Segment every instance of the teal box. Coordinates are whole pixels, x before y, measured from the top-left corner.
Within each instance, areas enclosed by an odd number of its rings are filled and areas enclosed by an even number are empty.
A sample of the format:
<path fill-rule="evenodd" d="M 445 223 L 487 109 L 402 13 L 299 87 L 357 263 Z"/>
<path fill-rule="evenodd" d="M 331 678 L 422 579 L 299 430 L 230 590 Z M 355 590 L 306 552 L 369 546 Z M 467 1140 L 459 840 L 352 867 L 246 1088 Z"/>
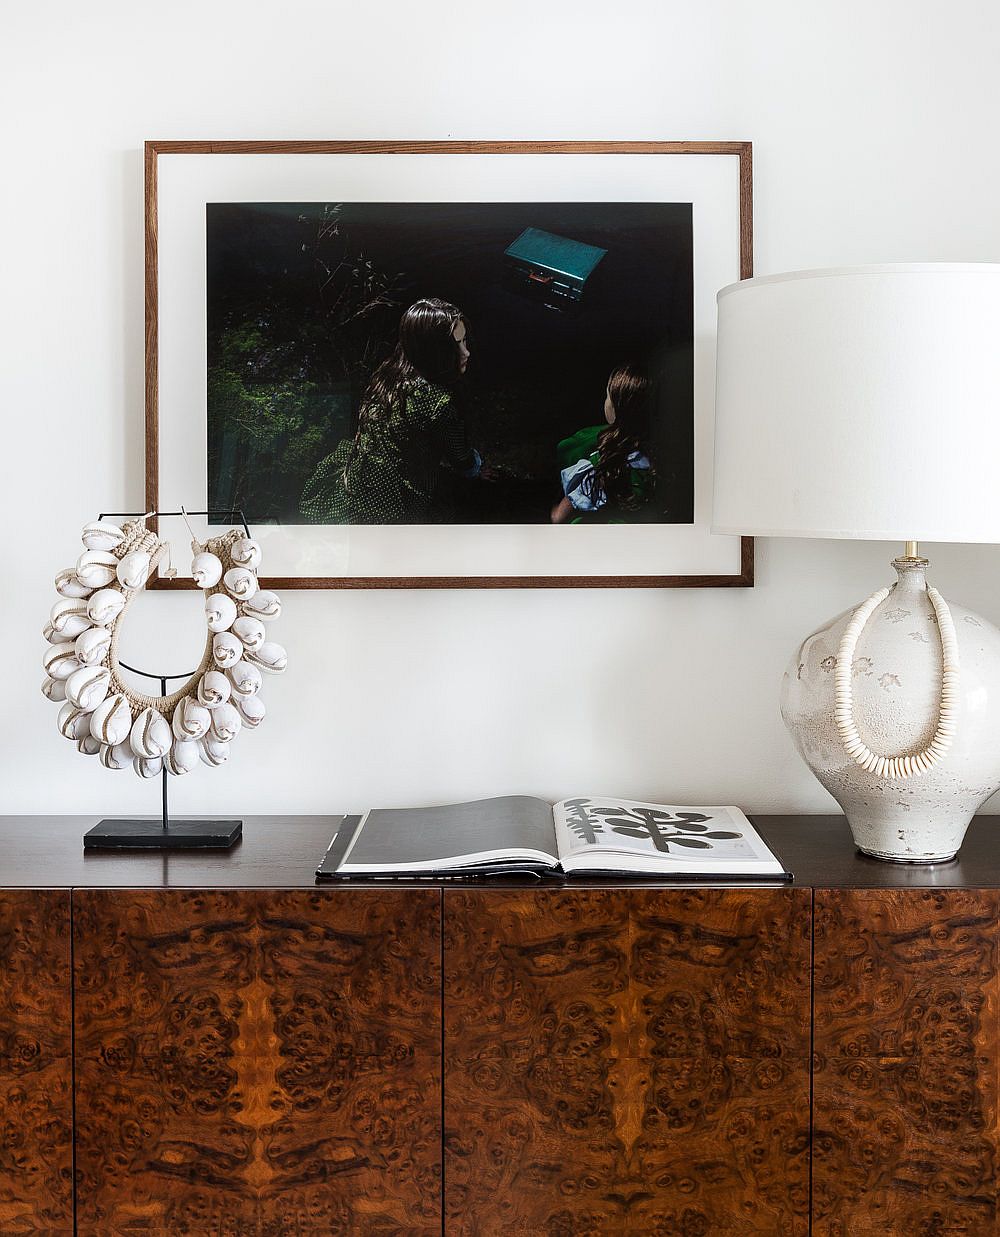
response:
<path fill-rule="evenodd" d="M 581 300 L 588 280 L 608 250 L 534 228 L 526 228 L 505 251 L 505 265 L 513 284 L 555 306 Z"/>

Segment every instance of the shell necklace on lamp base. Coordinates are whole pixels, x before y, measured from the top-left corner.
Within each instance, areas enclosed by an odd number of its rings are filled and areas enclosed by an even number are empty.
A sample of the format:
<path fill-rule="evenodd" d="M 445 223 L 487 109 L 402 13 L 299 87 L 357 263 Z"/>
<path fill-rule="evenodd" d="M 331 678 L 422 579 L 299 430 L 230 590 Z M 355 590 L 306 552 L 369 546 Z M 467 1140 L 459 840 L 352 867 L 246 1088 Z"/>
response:
<path fill-rule="evenodd" d="M 897 584 L 881 589 L 860 606 L 831 620 L 803 642 L 782 678 L 781 715 L 803 760 L 844 810 L 859 850 L 875 858 L 906 863 L 935 863 L 955 858 L 973 815 L 1000 786 L 1000 744 L 996 741 L 1000 712 L 1000 631 L 984 618 L 945 599 L 926 582 L 927 560 L 917 555 L 915 543 L 908 543 L 906 555 L 893 561 Z"/>

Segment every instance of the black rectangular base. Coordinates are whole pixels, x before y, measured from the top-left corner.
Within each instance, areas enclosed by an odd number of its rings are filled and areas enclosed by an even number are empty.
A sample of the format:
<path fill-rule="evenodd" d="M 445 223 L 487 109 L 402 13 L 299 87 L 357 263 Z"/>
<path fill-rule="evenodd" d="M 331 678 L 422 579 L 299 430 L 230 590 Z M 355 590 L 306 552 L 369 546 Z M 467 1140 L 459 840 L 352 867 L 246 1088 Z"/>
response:
<path fill-rule="evenodd" d="M 212 848 L 227 849 L 242 837 L 242 820 L 169 820 L 165 830 L 161 818 L 139 819 L 102 820 L 83 836 L 84 850 L 115 848 L 167 849 Z"/>

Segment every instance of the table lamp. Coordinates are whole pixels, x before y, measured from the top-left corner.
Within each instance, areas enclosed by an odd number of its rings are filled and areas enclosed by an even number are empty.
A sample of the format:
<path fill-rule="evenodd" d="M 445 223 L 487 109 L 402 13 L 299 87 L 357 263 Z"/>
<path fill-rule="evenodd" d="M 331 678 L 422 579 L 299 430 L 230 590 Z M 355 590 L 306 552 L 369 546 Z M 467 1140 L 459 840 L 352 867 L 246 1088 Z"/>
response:
<path fill-rule="evenodd" d="M 719 292 L 713 532 L 778 537 L 853 538 L 903 542 L 905 551 L 892 562 L 898 580 L 808 635 L 789 664 L 781 689 L 781 714 L 803 759 L 844 810 L 860 851 L 884 860 L 924 863 L 954 858 L 976 809 L 1000 787 L 1000 632 L 985 619 L 949 601 L 927 584 L 917 542 L 1000 542 L 1000 264 L 906 264 L 796 272 L 742 281 Z"/>

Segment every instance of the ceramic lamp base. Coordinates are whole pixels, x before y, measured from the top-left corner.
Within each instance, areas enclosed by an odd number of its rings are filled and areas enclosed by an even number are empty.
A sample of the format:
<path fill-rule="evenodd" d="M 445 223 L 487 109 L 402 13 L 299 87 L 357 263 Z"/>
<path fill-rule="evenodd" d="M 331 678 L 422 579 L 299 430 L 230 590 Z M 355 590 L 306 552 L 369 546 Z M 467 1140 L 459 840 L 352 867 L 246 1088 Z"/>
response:
<path fill-rule="evenodd" d="M 878 860 L 904 864 L 916 864 L 933 865 L 952 861 L 957 858 L 957 851 L 947 854 L 925 858 L 917 858 L 907 857 L 870 850 L 859 845 L 857 848 L 861 853 Z"/>
<path fill-rule="evenodd" d="M 919 807 L 920 787 L 910 786 L 905 796 L 880 807 L 878 798 L 870 807 L 872 800 L 862 792 L 853 801 L 846 795 L 842 804 L 848 817 L 854 840 L 859 850 L 871 857 L 892 862 L 926 864 L 946 862 L 956 857 L 977 808 L 964 805 L 957 811 L 948 812 L 943 804 L 935 814 L 922 814 Z"/>
<path fill-rule="evenodd" d="M 800 647 L 782 679 L 781 714 L 802 758 L 845 812 L 858 848 L 865 854 L 885 861 L 922 864 L 946 862 L 957 855 L 973 815 L 1000 786 L 1000 631 L 985 619 L 949 602 L 958 643 L 959 679 L 953 694 L 954 734 L 947 752 L 931 769 L 905 777 L 882 776 L 863 768 L 849 755 L 835 721 L 835 675 L 843 637 L 854 614 L 853 608 L 809 636 Z M 933 739 L 940 715 L 943 655 L 937 617 L 927 592 L 924 559 L 895 559 L 898 582 L 868 618 L 853 650 L 850 680 L 854 721 L 866 748 L 889 758 L 925 751 Z"/>

